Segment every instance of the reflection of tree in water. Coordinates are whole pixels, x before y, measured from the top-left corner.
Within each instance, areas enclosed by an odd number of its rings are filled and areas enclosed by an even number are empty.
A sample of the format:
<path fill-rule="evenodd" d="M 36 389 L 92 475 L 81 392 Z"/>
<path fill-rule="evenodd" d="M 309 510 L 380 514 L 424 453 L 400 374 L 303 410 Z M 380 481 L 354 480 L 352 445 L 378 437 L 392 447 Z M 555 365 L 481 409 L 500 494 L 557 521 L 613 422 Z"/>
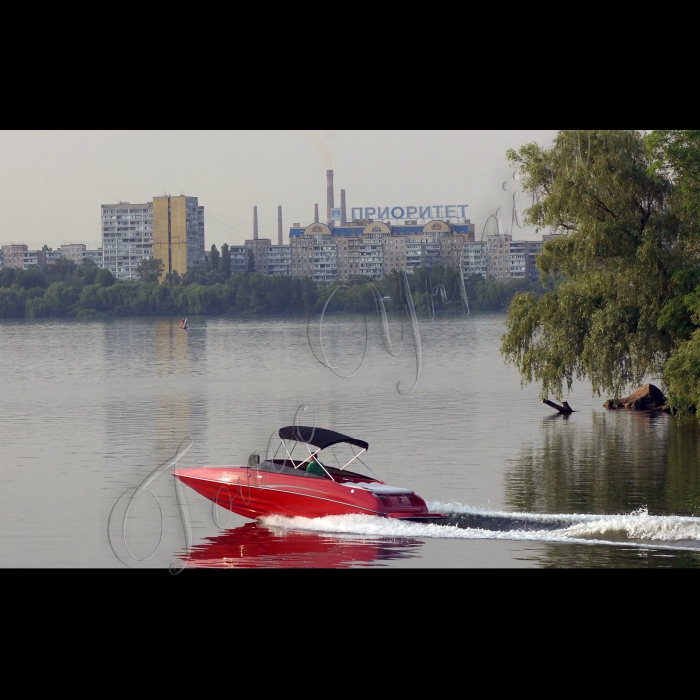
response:
<path fill-rule="evenodd" d="M 603 545 L 550 544 L 545 546 L 541 554 L 535 557 L 542 568 L 700 568 L 700 553 L 669 549 L 626 547 Z"/>
<path fill-rule="evenodd" d="M 505 496 L 507 505 L 517 511 L 548 513 L 629 513 L 645 505 L 654 515 L 700 515 L 700 479 L 698 429 L 697 423 L 680 423 L 664 414 L 645 414 L 619 411 L 604 414 L 594 413 L 588 429 L 575 417 L 570 421 L 555 420 L 543 422 L 541 447 L 531 444 L 523 446 L 520 456 L 505 475 Z"/>

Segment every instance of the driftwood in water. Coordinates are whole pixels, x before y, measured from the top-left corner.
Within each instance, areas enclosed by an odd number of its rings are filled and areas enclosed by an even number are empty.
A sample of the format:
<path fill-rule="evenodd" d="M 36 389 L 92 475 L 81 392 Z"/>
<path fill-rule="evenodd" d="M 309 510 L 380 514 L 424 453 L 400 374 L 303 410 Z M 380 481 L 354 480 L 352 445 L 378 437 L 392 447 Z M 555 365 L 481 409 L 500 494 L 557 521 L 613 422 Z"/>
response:
<path fill-rule="evenodd" d="M 558 411 L 561 414 L 568 415 L 574 412 L 569 405 L 568 402 L 564 401 L 562 406 L 560 406 L 554 402 L 549 400 L 544 400 L 543 403 Z"/>
<path fill-rule="evenodd" d="M 604 404 L 605 408 L 612 409 L 625 409 L 641 411 L 668 411 L 667 400 L 660 389 L 650 383 L 636 390 L 628 397 L 617 400 L 609 400 Z"/>

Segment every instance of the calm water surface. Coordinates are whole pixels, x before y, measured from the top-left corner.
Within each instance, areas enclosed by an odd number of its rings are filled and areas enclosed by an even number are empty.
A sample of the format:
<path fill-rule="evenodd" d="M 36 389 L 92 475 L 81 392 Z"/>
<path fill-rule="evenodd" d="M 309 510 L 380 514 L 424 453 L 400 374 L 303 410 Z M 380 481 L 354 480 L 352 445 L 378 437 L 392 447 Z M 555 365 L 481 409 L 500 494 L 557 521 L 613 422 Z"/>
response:
<path fill-rule="evenodd" d="M 147 319 L 0 321 L 0 565 L 7 567 L 330 566 L 345 567 L 695 567 L 700 565 L 700 481 L 698 425 L 680 424 L 668 416 L 606 411 L 587 385 L 577 385 L 569 401 L 578 412 L 564 420 L 539 402 L 537 387 L 520 388 L 518 372 L 503 365 L 498 349 L 504 317 L 500 314 L 420 321 L 421 367 L 416 390 L 405 396 L 415 382 L 417 368 L 415 346 L 406 327 L 403 351 L 395 358 L 384 349 L 376 320 L 369 319 L 366 360 L 354 377 L 341 378 L 317 362 L 309 346 L 305 318 L 190 318 L 188 332 L 179 330 L 179 319 Z M 277 517 L 254 523 L 227 513 L 186 488 L 180 509 L 168 468 L 134 500 L 124 521 L 126 497 L 189 436 L 194 444 L 179 466 L 245 463 L 253 451 L 265 455 L 272 432 L 293 422 L 298 410 L 301 422 L 331 428 L 369 441 L 368 463 L 386 482 L 411 487 L 436 508 L 453 513 L 454 527 L 440 527 L 355 516 L 289 521 Z M 323 323 L 324 351 L 339 375 L 352 374 L 362 362 L 365 334 L 363 316 L 336 316 Z M 401 324 L 392 319 L 392 342 L 397 350 Z"/>

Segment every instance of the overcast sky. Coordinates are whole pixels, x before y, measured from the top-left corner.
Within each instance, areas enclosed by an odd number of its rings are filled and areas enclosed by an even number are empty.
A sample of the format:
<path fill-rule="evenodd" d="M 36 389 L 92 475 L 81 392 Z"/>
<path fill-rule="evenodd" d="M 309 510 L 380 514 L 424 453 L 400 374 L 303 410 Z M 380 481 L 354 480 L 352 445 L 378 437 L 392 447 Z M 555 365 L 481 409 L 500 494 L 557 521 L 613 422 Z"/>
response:
<path fill-rule="evenodd" d="M 2 166 L 0 186 L 0 244 L 25 243 L 34 248 L 81 241 L 91 247 L 101 246 L 100 204 L 122 201 L 141 203 L 163 194 L 197 196 L 205 209 L 206 246 L 241 243 L 252 236 L 253 205 L 258 205 L 261 237 L 277 239 L 277 205 L 283 205 L 285 236 L 292 223 L 310 224 L 315 203 L 320 204 L 321 216 L 325 221 L 326 169 L 334 169 L 337 207 L 341 187 L 347 190 L 348 207 L 454 205 L 469 204 L 468 215 L 480 233 L 488 217 L 501 207 L 503 228 L 510 234 L 515 183 L 505 157 L 506 150 L 533 141 L 549 146 L 557 130 L 412 130 L 144 131 L 0 131 Z M 534 232 L 518 230 L 511 231 L 516 238 L 534 238 Z"/>

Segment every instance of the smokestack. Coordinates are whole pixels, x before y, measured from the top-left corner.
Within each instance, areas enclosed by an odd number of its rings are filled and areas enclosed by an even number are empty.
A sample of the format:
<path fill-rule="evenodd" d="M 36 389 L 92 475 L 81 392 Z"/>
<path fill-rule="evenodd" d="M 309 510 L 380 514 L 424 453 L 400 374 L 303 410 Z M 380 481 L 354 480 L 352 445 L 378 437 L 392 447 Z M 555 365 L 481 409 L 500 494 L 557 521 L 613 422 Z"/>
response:
<path fill-rule="evenodd" d="M 283 227 L 282 210 L 282 206 L 278 206 L 278 245 L 281 246 L 283 245 Z"/>
<path fill-rule="evenodd" d="M 254 240 L 258 240 L 258 215 L 257 206 L 254 206 L 254 215 L 253 234 L 253 238 Z"/>
<path fill-rule="evenodd" d="M 334 207 L 334 182 L 333 184 L 334 175 L 333 170 L 327 170 L 327 221 L 328 225 L 332 225 L 331 211 Z"/>
<path fill-rule="evenodd" d="M 343 189 L 341 189 L 340 198 L 341 196 L 341 224 L 347 224 L 346 211 L 346 191 Z"/>
<path fill-rule="evenodd" d="M 314 223 L 319 223 L 319 205 L 317 204 L 315 204 L 315 214 Z"/>

